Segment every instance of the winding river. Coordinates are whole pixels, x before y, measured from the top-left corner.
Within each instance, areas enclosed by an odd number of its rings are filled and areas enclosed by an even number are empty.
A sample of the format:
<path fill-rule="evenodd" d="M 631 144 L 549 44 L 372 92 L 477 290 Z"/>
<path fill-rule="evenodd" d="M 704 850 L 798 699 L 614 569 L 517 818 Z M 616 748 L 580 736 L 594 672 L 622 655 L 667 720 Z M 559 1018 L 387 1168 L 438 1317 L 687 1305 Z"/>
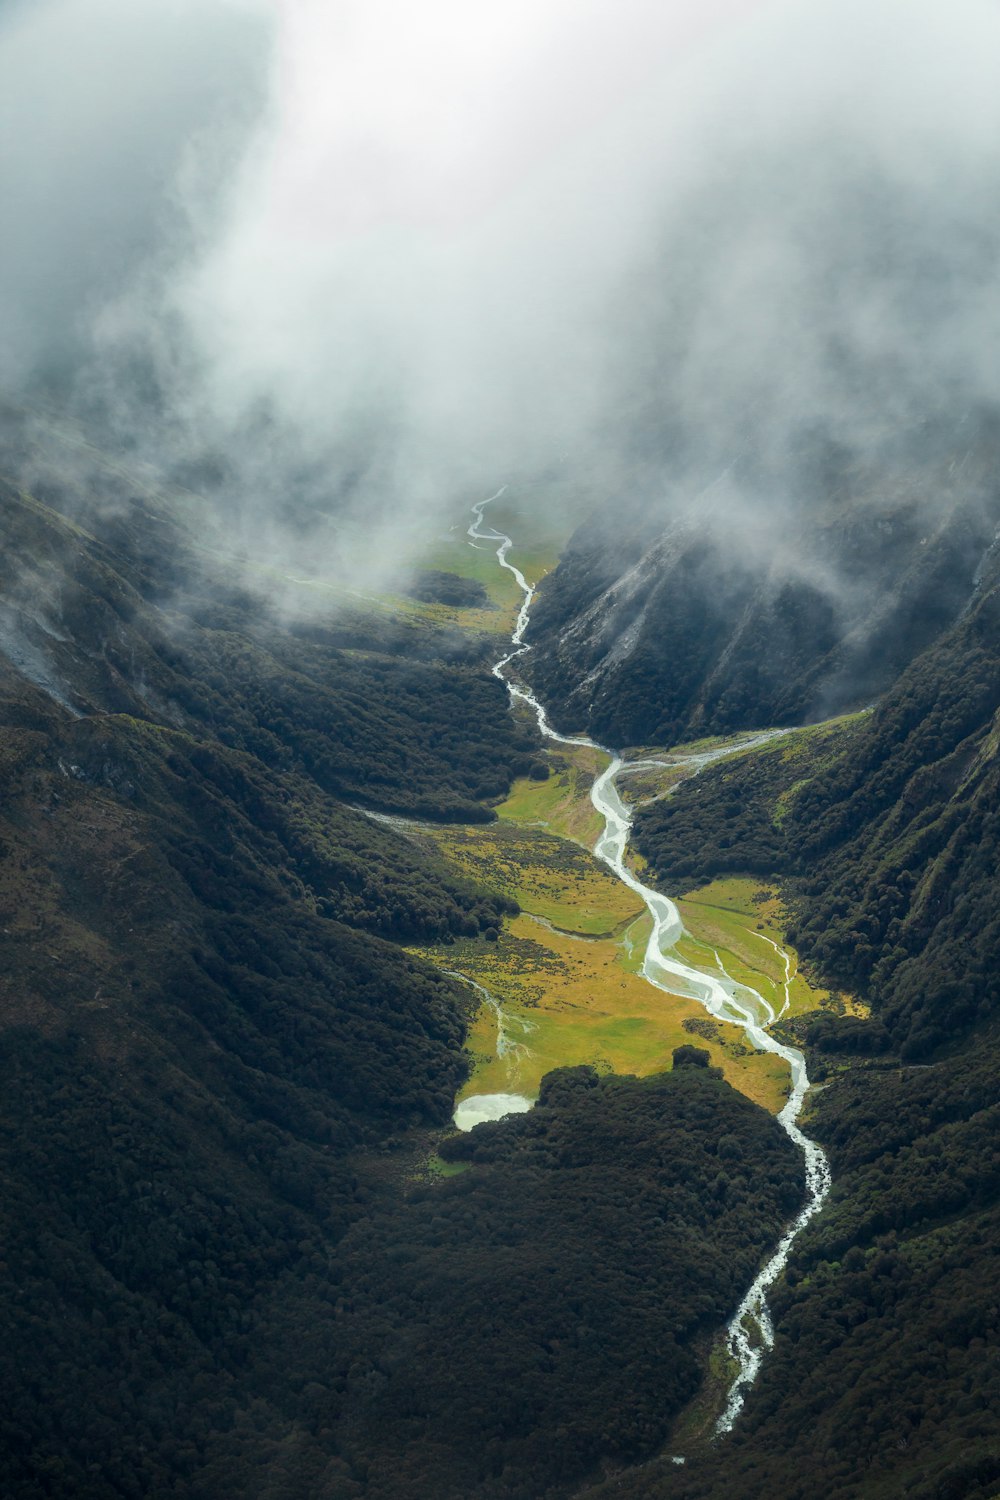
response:
<path fill-rule="evenodd" d="M 555 742 L 600 749 L 611 761 L 593 783 L 590 798 L 605 824 L 593 853 L 645 904 L 653 923 L 641 970 L 643 977 L 661 992 L 695 999 L 717 1020 L 739 1026 L 755 1049 L 776 1054 L 789 1065 L 791 1092 L 777 1119 L 804 1156 L 806 1200 L 742 1298 L 727 1328 L 727 1348 L 739 1368 L 715 1428 L 716 1436 L 730 1431 L 774 1337 L 765 1294 L 786 1264 L 793 1240 L 820 1208 L 830 1189 L 830 1169 L 822 1148 L 803 1133 L 797 1123 L 809 1084 L 803 1053 L 776 1040 L 767 1029 L 777 1018 L 771 1005 L 757 991 L 732 979 L 719 961 L 717 973 L 694 969 L 679 958 L 674 947 L 684 931 L 677 907 L 669 898 L 641 883 L 625 863 L 632 819 L 616 789 L 621 776 L 662 763 L 648 760 L 631 761 L 585 737 L 564 736 L 553 729 L 542 704 L 508 673 L 511 663 L 531 649 L 524 641 L 536 589 L 507 557 L 514 541 L 485 521 L 486 508 L 503 494 L 505 487 L 472 507 L 474 518 L 466 533 L 474 545 L 495 542 L 498 565 L 513 575 L 523 595 L 509 649 L 493 666 L 493 674 L 505 684 L 510 695 L 531 707 L 542 735 Z M 467 1119 L 455 1121 L 467 1129 L 477 1119 L 496 1118 L 531 1105 L 518 1095 L 492 1095 L 464 1101 Z M 753 735 L 736 745 L 679 760 L 672 756 L 670 764 L 687 764 L 693 772 L 723 755 L 767 741 L 775 731 Z M 786 971 L 784 1012 L 788 1005 L 789 958 L 781 949 Z M 503 1013 L 492 996 L 485 997 L 497 1011 L 499 1032 L 503 1036 Z"/>

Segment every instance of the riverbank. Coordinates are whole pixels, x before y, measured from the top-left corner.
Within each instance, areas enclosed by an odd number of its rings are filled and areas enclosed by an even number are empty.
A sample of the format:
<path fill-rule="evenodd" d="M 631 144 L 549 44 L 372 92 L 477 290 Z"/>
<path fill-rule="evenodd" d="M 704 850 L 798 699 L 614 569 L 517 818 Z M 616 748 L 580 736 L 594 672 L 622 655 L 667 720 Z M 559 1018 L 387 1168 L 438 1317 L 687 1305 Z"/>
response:
<path fill-rule="evenodd" d="M 797 1124 L 810 1085 L 803 1054 L 774 1038 L 767 1029 L 779 1015 L 762 994 L 729 975 L 719 959 L 717 972 L 692 968 L 677 954 L 676 945 L 684 931 L 678 908 L 669 898 L 643 884 L 626 863 L 632 816 L 618 792 L 617 778 L 629 765 L 622 757 L 583 736 L 565 736 L 552 728 L 542 703 L 517 679 L 515 663 L 531 648 L 524 643 L 535 591 L 520 569 L 508 560 L 512 537 L 489 526 L 484 519 L 485 508 L 502 495 L 504 489 L 471 507 L 474 518 L 467 535 L 477 541 L 495 542 L 498 566 L 512 574 L 524 596 L 508 650 L 494 665 L 493 674 L 508 687 L 511 698 L 534 711 L 541 736 L 561 746 L 584 747 L 612 757 L 593 782 L 589 796 L 605 827 L 593 847 L 596 858 L 644 903 L 652 922 L 639 973 L 653 988 L 667 994 L 681 994 L 702 1004 L 714 1019 L 741 1026 L 753 1049 L 783 1060 L 791 1072 L 788 1099 L 778 1116 L 779 1123 L 802 1153 L 805 1172 L 805 1202 L 744 1295 L 729 1325 L 727 1347 L 739 1368 L 716 1426 L 716 1433 L 729 1432 L 742 1406 L 745 1394 L 757 1377 L 765 1351 L 773 1345 L 773 1334 L 765 1294 L 783 1268 L 794 1240 L 823 1204 L 830 1187 L 829 1166 L 820 1145 L 806 1137 Z M 693 755 L 689 762 L 694 773 L 730 751 L 726 749 Z M 766 731 L 749 737 L 742 748 L 766 742 L 781 731 Z M 643 758 L 632 764 L 644 769 L 651 763 Z"/>

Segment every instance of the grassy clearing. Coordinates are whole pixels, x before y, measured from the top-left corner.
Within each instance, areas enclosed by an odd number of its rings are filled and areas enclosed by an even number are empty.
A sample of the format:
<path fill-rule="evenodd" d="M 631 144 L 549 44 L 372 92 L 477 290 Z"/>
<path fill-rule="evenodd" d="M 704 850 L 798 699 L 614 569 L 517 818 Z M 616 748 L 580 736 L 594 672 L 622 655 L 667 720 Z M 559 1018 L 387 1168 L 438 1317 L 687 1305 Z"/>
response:
<path fill-rule="evenodd" d="M 421 830 L 454 865 L 477 880 L 516 899 L 523 911 L 566 931 L 587 936 L 616 934 L 641 911 L 641 902 L 589 854 L 570 841 L 538 828 L 501 820 L 494 824 L 468 827 L 449 825 Z"/>
<path fill-rule="evenodd" d="M 448 1178 L 460 1175 L 469 1169 L 472 1163 L 464 1162 L 447 1162 L 436 1154 L 432 1154 L 427 1160 L 425 1170 L 427 1175 L 433 1178 Z"/>
<path fill-rule="evenodd" d="M 720 760 L 751 752 L 741 748 L 748 735 L 742 734 L 712 737 L 668 748 L 658 747 L 640 747 L 627 750 L 627 760 L 634 761 L 648 759 L 656 763 L 644 766 L 636 771 L 628 771 L 619 779 L 618 786 L 620 794 L 628 807 L 635 809 L 668 795 L 683 781 L 696 774 L 699 768 L 686 762 L 690 757 L 715 752 L 729 752 L 719 755 Z"/>
<path fill-rule="evenodd" d="M 678 765 L 649 767 L 620 776 L 617 780 L 618 791 L 627 808 L 634 810 L 667 795 L 691 774 L 690 768 Z"/>
<path fill-rule="evenodd" d="M 588 940 L 553 931 L 525 914 L 506 925 L 496 944 L 471 939 L 428 953 L 443 966 L 463 972 L 484 986 L 503 1007 L 509 1050 L 505 1056 L 498 1055 L 496 1013 L 485 1003 L 474 1018 L 468 1044 L 475 1068 L 460 1097 L 496 1091 L 536 1095 L 542 1075 L 556 1067 L 587 1063 L 602 1071 L 643 1076 L 670 1069 L 673 1049 L 691 1041 L 706 1048 L 731 1084 L 774 1113 L 781 1108 L 787 1095 L 788 1075 L 781 1061 L 747 1048 L 738 1029 L 711 1022 L 697 1002 L 662 994 L 638 975 L 649 924 L 643 917 L 615 939 Z"/>
<path fill-rule="evenodd" d="M 574 499 L 560 505 L 554 491 L 537 498 L 533 497 L 524 504 L 519 503 L 514 492 L 510 491 L 487 507 L 485 518 L 489 525 L 512 538 L 514 544 L 509 555 L 512 562 L 519 567 L 528 579 L 537 585 L 547 572 L 553 569 L 578 523 L 579 511 Z"/>
<path fill-rule="evenodd" d="M 605 1071 L 643 1075 L 670 1068 L 673 1049 L 689 1041 L 705 1047 L 730 1084 L 773 1113 L 782 1108 L 790 1085 L 786 1066 L 771 1054 L 755 1052 L 738 1028 L 714 1021 L 697 1002 L 657 991 L 639 975 L 651 922 L 636 897 L 572 839 L 591 841 L 590 779 L 602 760 L 597 752 L 559 749 L 553 774 L 546 782 L 519 781 L 501 808 L 498 823 L 484 827 L 441 827 L 425 832 L 455 866 L 518 899 L 523 915 L 505 925 L 497 943 L 471 939 L 429 951 L 430 958 L 483 984 L 503 1009 L 507 1048 L 499 1052 L 496 1011 L 484 1003 L 473 1021 L 468 1044 L 475 1066 L 461 1096 L 490 1092 L 536 1093 L 543 1074 L 555 1067 L 587 1063 Z M 687 894 L 680 905 L 688 932 L 679 945 L 680 956 L 702 968 L 714 969 L 716 951 L 730 975 L 762 992 L 778 1012 L 784 1001 L 785 963 L 772 944 L 782 946 L 783 913 L 777 891 L 752 880 L 726 880 Z M 792 951 L 791 1011 L 813 1009 L 828 997 L 807 985 Z"/>
<path fill-rule="evenodd" d="M 489 618 L 493 631 L 499 631 L 503 622 L 509 617 L 508 635 L 523 597 L 513 575 L 498 566 L 495 553 L 496 543 L 491 547 L 485 542 L 474 548 L 465 533 L 465 524 L 456 524 L 455 529 L 440 534 L 414 558 L 415 564 L 422 568 L 439 570 L 477 581 L 483 585 L 493 606 L 491 611 L 461 610 L 448 611 L 458 616 L 474 616 Z M 426 606 L 440 609 L 445 606 Z"/>
<path fill-rule="evenodd" d="M 415 566 L 453 573 L 483 584 L 493 607 L 488 610 L 451 609 L 441 605 L 421 605 L 421 609 L 444 622 L 509 638 L 524 596 L 512 574 L 497 565 L 496 544 L 484 540 L 473 545 L 466 531 L 473 518 L 470 510 L 463 509 L 457 519 L 412 553 Z M 488 524 L 512 537 L 515 543 L 509 554 L 509 561 L 520 569 L 528 582 L 537 586 L 555 567 L 571 528 L 567 523 L 548 521 L 543 509 L 522 512 L 513 505 L 496 502 L 485 512 Z"/>
<path fill-rule="evenodd" d="M 853 1003 L 816 986 L 800 971 L 797 953 L 784 938 L 785 913 L 778 889 L 757 879 L 734 877 L 716 881 L 688 893 L 677 903 L 690 938 L 678 948 L 692 962 L 699 962 L 699 955 L 717 952 L 730 976 L 757 989 L 778 1012 L 783 1007 L 785 995 L 785 963 L 775 945 L 789 954 L 791 978 L 788 985 L 789 1013 L 793 1015 L 823 1006 L 843 1008 Z"/>
<path fill-rule="evenodd" d="M 497 807 L 498 817 L 507 822 L 541 827 L 554 834 L 579 844 L 590 850 L 602 830 L 603 822 L 590 800 L 590 791 L 594 778 L 609 764 L 609 758 L 602 752 L 583 747 L 561 747 L 542 753 L 550 768 L 549 779 L 541 782 L 526 777 L 515 783 L 508 798 Z"/>
<path fill-rule="evenodd" d="M 468 1044 L 475 1069 L 461 1096 L 495 1091 L 536 1094 L 541 1077 L 552 1068 L 587 1063 L 605 1071 L 645 1075 L 670 1068 L 674 1048 L 693 1041 L 706 1048 L 731 1085 L 775 1113 L 787 1098 L 788 1072 L 780 1060 L 747 1046 L 739 1029 L 714 1022 L 696 1002 L 657 991 L 639 975 L 651 924 L 632 893 L 575 845 L 537 829 L 497 825 L 486 829 L 434 830 L 441 848 L 462 868 L 503 886 L 521 901 L 523 915 L 506 924 L 496 944 L 473 938 L 427 953 L 443 967 L 462 972 L 485 987 L 504 1010 L 507 1051 L 500 1055 L 496 1011 L 484 1003 L 473 1021 Z"/>

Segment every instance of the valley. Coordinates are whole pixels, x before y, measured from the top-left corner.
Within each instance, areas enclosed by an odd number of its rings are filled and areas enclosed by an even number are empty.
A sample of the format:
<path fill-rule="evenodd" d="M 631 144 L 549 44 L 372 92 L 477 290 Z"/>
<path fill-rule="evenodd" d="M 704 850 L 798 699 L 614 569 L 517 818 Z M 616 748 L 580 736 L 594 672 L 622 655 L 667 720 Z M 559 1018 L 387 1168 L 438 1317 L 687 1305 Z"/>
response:
<path fill-rule="evenodd" d="M 689 774 L 782 737 L 781 731 L 766 731 L 690 755 L 674 754 L 668 762 L 645 756 L 629 760 L 582 737 L 567 736 L 552 729 L 544 708 L 511 666 L 532 650 L 525 640 L 536 589 L 509 558 L 513 540 L 485 519 L 486 508 L 504 495 L 504 488 L 472 507 L 473 521 L 466 534 L 477 543 L 495 544 L 498 566 L 514 578 L 523 597 L 510 638 L 510 647 L 493 663 L 492 674 L 508 688 L 512 702 L 533 711 L 542 739 L 573 750 L 582 749 L 604 759 L 590 785 L 590 800 L 603 825 L 594 846 L 594 856 L 627 891 L 640 898 L 651 922 L 637 973 L 644 983 L 671 999 L 675 993 L 697 1001 L 716 1019 L 741 1029 L 753 1052 L 787 1065 L 790 1074 L 777 1117 L 788 1138 L 803 1153 L 805 1200 L 741 1299 L 728 1325 L 726 1344 L 733 1377 L 714 1430 L 716 1436 L 730 1432 L 775 1338 L 765 1294 L 784 1268 L 796 1239 L 821 1208 L 830 1190 L 830 1169 L 823 1150 L 797 1124 L 809 1089 L 805 1058 L 798 1049 L 774 1037 L 768 1029 L 791 1007 L 793 957 L 771 938 L 767 944 L 783 963 L 781 1011 L 746 981 L 745 940 L 739 975 L 727 971 L 717 950 L 697 945 L 710 963 L 695 967 L 683 958 L 678 947 L 685 934 L 677 905 L 640 881 L 627 862 L 632 817 L 616 787 L 618 777 L 680 767 Z M 464 975 L 496 1023 L 495 1055 L 505 1063 L 506 1085 L 500 1092 L 468 1092 L 456 1108 L 455 1123 L 463 1132 L 511 1113 L 524 1114 L 530 1101 L 521 1081 L 521 1071 L 532 1050 L 527 1040 L 511 1041 L 511 1028 L 533 1037 L 532 1023 L 523 1016 L 507 1018 L 503 1001 L 476 980 Z M 673 1066 L 709 1064 L 711 1052 L 686 1045 L 672 1052 Z M 587 1064 L 593 1074 L 613 1066 L 602 1057 Z M 584 941 L 588 935 L 581 931 L 570 935 Z M 556 925 L 537 915 L 551 930 Z"/>
<path fill-rule="evenodd" d="M 554 1066 L 588 1064 L 603 1072 L 649 1074 L 669 1066 L 674 1048 L 697 1041 L 733 1086 L 776 1115 L 784 1106 L 791 1088 L 786 1064 L 774 1054 L 747 1044 L 736 1030 L 706 1016 L 703 1004 L 683 993 L 653 992 L 641 972 L 652 924 L 643 902 L 591 853 L 605 825 L 590 796 L 595 779 L 610 764 L 607 753 L 586 744 L 566 742 L 542 747 L 536 771 L 514 783 L 507 798 L 496 805 L 497 823 L 464 829 L 409 825 L 408 836 L 435 847 L 461 873 L 487 882 L 518 902 L 522 915 L 506 922 L 493 943 L 467 942 L 425 951 L 445 969 L 462 973 L 491 994 L 473 1020 L 469 1043 L 474 1069 L 459 1098 L 498 1094 L 536 1098 L 541 1078 Z M 773 888 L 735 881 L 686 893 L 679 906 L 686 925 L 675 952 L 694 967 L 723 972 L 764 997 L 776 1013 L 797 1014 L 831 1001 L 828 992 L 810 985 L 783 940 L 780 899 Z M 738 752 L 745 735 L 688 746 L 643 749 L 622 782 L 623 793 L 635 807 L 664 795 L 713 760 Z M 489 548 L 483 565 L 481 542 L 461 550 L 461 527 L 453 525 L 450 543 L 437 546 L 436 559 L 489 588 L 499 606 L 492 632 L 501 640 L 515 630 L 523 593 L 513 574 L 499 568 Z M 544 579 L 549 552 L 523 508 L 512 513 L 526 539 L 514 552 L 519 569 Z M 490 528 L 515 523 L 502 512 L 504 494 L 490 503 Z M 498 1048 L 496 1005 L 501 1008 L 510 1037 Z M 482 619 L 468 614 L 464 624 L 477 629 Z M 629 856 L 638 875 L 642 857 Z"/>
<path fill-rule="evenodd" d="M 506 6 L 13 0 L 0 8 L 4 140 L 0 368 L 0 1500 L 1000 1500 L 1000 97 L 996 0 L 537 4 Z"/>
<path fill-rule="evenodd" d="M 16 1363 L 47 1396 L 43 1414 L 23 1388 L 14 1409 L 31 1445 L 10 1448 L 8 1490 L 61 1463 L 66 1500 L 79 1492 L 84 1461 L 103 1465 L 109 1497 L 154 1490 L 193 1463 L 198 1498 L 255 1494 L 257 1453 L 284 1497 L 506 1496 L 521 1489 L 563 1500 L 612 1464 L 614 1494 L 755 1497 L 762 1481 L 795 1497 L 798 1437 L 827 1403 L 823 1472 L 858 1471 L 850 1383 L 856 1327 L 879 1340 L 861 1378 L 875 1412 L 899 1405 L 880 1382 L 900 1349 L 936 1329 L 956 1377 L 941 1375 L 941 1414 L 912 1439 L 920 1471 L 988 1472 L 989 1425 L 981 1414 L 989 1369 L 942 1301 L 942 1275 L 966 1309 L 990 1280 L 989 1049 L 900 1069 L 902 1024 L 874 997 L 850 923 L 878 919 L 916 954 L 901 902 L 912 891 L 920 914 L 966 854 L 951 789 L 984 797 L 995 769 L 991 728 L 950 767 L 948 744 L 993 714 L 991 672 L 956 639 L 920 665 L 884 708 L 796 730 L 636 748 L 610 802 L 608 756 L 590 745 L 540 738 L 530 700 L 514 705 L 488 671 L 518 624 L 520 587 L 492 584 L 491 608 L 389 594 L 299 634 L 220 587 L 222 560 L 188 590 L 183 630 L 159 608 L 165 579 L 145 541 L 147 499 L 111 517 L 75 496 L 72 519 L 8 486 L 6 577 L 42 561 L 49 635 L 28 624 L 39 682 L 4 668 L 5 858 L 6 1152 L 8 1386 Z M 723 1331 L 802 1203 L 801 1153 L 778 1123 L 791 1083 L 785 1053 L 807 1046 L 814 1078 L 807 1125 L 833 1159 L 834 1192 L 781 1255 L 769 1292 L 775 1343 L 762 1361 L 766 1311 Z M 944 769 L 913 782 L 916 746 L 878 792 L 890 814 L 841 872 L 823 848 L 839 786 L 911 731 L 945 754 Z M 155 1380 L 106 1383 L 106 1344 L 84 1336 L 93 1311 L 124 1332 L 170 1309 L 154 1346 Z M 677 893 L 676 969 L 652 969 L 644 883 Z M 444 527 L 425 578 L 455 599 L 483 556 Z M 776 1024 L 748 1037 L 686 988 L 699 972 L 721 1011 L 752 988 Z M 605 824 L 591 795 L 595 780 L 619 830 L 633 819 L 624 876 L 591 852 Z M 206 1369 L 214 1387 L 163 1428 L 155 1411 L 168 1384 L 186 1392 Z M 447 1121 L 495 1094 L 525 1111 L 460 1133 Z M 23 1320 L 56 1283 L 67 1286 L 56 1331 Z M 710 1439 L 739 1374 L 741 1410 L 724 1442 Z M 122 1436 L 112 1453 L 94 1441 L 96 1401 Z M 974 939 L 946 939 L 954 972 L 976 958 Z M 191 1200 L 177 1249 L 155 1249 Z M 909 1450 L 894 1449 L 880 1464 L 890 1488 Z M 290 1411 L 328 1425 L 292 1439 Z M 57 1388 L 46 1373 L 59 1359 L 78 1375 Z M 172 527 L 170 496 L 159 495 L 158 527 Z M 193 1457 L 178 1458 L 176 1436 L 191 1432 Z M 172 556 L 185 556 L 183 506 Z M 36 1256 L 34 1225 L 54 1227 Z"/>

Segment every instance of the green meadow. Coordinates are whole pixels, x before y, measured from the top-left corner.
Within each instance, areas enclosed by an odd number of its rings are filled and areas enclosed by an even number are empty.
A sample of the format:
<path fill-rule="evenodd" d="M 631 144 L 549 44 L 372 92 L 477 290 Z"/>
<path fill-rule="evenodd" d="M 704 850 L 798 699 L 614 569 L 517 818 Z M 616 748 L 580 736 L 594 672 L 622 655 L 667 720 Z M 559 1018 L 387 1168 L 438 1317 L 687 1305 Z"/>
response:
<path fill-rule="evenodd" d="M 515 783 L 507 799 L 497 807 L 498 817 L 505 822 L 543 828 L 552 833 L 591 849 L 602 829 L 603 823 L 590 798 L 590 790 L 595 778 L 608 764 L 608 757 L 602 752 L 586 747 L 560 747 L 544 751 L 543 758 L 551 770 L 548 779 L 541 781 L 524 778 Z"/>
<path fill-rule="evenodd" d="M 589 798 L 590 775 L 597 753 L 574 750 L 546 782 L 519 781 L 499 810 L 499 822 L 483 827 L 441 827 L 423 831 L 457 867 L 518 899 L 522 915 L 505 923 L 496 942 L 472 938 L 425 951 L 434 961 L 483 985 L 503 1009 L 507 1050 L 499 1052 L 497 1012 L 484 1002 L 472 1022 L 468 1043 L 474 1069 L 461 1095 L 498 1092 L 536 1093 L 542 1076 L 552 1068 L 587 1063 L 602 1071 L 645 1075 L 670 1068 L 673 1049 L 691 1041 L 704 1048 L 732 1086 L 775 1113 L 787 1097 L 788 1073 L 779 1059 L 749 1047 L 739 1029 L 714 1021 L 697 1002 L 654 989 L 639 974 L 651 924 L 637 897 L 575 840 L 593 811 Z M 773 890 L 763 896 L 755 883 L 729 881 L 687 895 L 681 907 L 691 934 L 679 946 L 685 959 L 714 968 L 716 949 L 732 976 L 760 990 L 781 1010 L 785 965 L 765 938 L 781 943 L 780 904 Z M 813 1008 L 824 999 L 799 975 L 792 955 L 792 1009 Z"/>
<path fill-rule="evenodd" d="M 607 764 L 606 754 L 588 747 L 553 745 L 538 755 L 549 770 L 547 779 L 520 778 L 496 809 L 497 821 L 488 825 L 422 827 L 420 831 L 462 873 L 517 900 L 522 914 L 505 923 L 495 942 L 479 937 L 421 950 L 444 968 L 461 973 L 486 988 L 503 1012 L 504 1046 L 499 1046 L 497 1010 L 484 1001 L 473 1019 L 467 1044 L 474 1067 L 461 1096 L 500 1091 L 536 1095 L 542 1075 L 554 1068 L 587 1063 L 601 1071 L 645 1075 L 670 1068 L 674 1049 L 692 1041 L 705 1048 L 732 1086 L 775 1113 L 788 1097 L 788 1071 L 779 1058 L 753 1050 L 739 1028 L 714 1021 L 696 1001 L 661 992 L 639 974 L 651 924 L 640 900 L 590 852 L 603 824 L 589 797 L 593 780 Z M 679 905 L 687 931 L 677 948 L 692 965 L 715 969 L 717 953 L 730 976 L 762 993 L 779 1013 L 785 998 L 785 961 L 774 945 L 790 953 L 788 992 L 791 1011 L 814 1008 L 828 997 L 810 987 L 782 936 L 784 916 L 777 891 L 753 881 L 728 880 L 685 894 Z M 477 579 L 487 588 L 493 610 L 448 611 L 470 626 L 509 635 L 522 597 L 513 576 L 497 567 L 494 546 L 469 547 L 464 517 L 425 548 L 419 564 Z M 739 737 L 641 753 L 667 762 L 623 777 L 619 789 L 633 807 L 667 793 L 691 772 L 673 758 L 738 743 Z M 555 564 L 562 537 L 535 534 L 529 546 L 511 548 L 510 558 L 533 583 Z M 525 529 L 525 518 L 498 500 L 486 513 L 491 524 L 517 538 Z"/>

